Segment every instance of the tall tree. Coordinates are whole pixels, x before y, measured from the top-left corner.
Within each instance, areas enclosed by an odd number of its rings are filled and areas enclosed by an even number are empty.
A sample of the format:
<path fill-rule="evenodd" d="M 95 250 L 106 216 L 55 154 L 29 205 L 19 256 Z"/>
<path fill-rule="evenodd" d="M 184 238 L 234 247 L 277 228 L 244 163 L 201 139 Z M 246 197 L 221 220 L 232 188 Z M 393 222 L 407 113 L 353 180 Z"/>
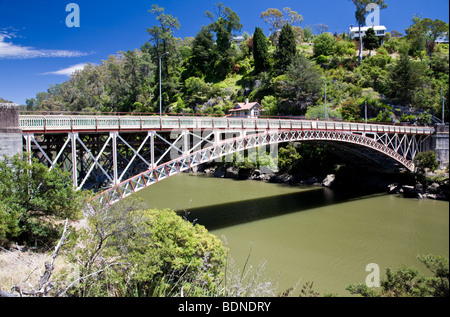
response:
<path fill-rule="evenodd" d="M 200 77 L 206 74 L 210 65 L 214 48 L 214 36 L 211 32 L 210 28 L 202 27 L 195 37 L 192 43 L 192 53 L 189 59 L 189 63 L 188 67 L 189 71 L 189 77 L 194 76 Z"/>
<path fill-rule="evenodd" d="M 295 37 L 294 33 L 290 24 L 285 24 L 282 28 L 279 36 L 278 43 L 278 51 L 276 55 L 276 67 L 278 71 L 282 73 L 286 71 L 288 67 L 292 62 L 297 53 Z"/>
<path fill-rule="evenodd" d="M 212 22 L 209 26 L 216 34 L 215 58 L 214 63 L 214 69 L 215 73 L 214 76 L 220 78 L 225 76 L 231 68 L 233 64 L 233 60 L 235 53 L 231 44 L 232 40 L 233 32 L 239 32 L 242 28 L 242 24 L 240 23 L 240 19 L 236 12 L 232 11 L 229 7 L 224 7 L 223 3 L 218 3 L 215 7 L 215 15 L 208 11 L 205 12 L 205 16 L 211 19 Z"/>
<path fill-rule="evenodd" d="M 361 34 L 361 26 L 365 23 L 365 19 L 367 12 L 368 5 L 374 3 L 379 6 L 380 6 L 380 10 L 381 9 L 387 8 L 387 6 L 384 2 L 384 0 L 351 0 L 356 7 L 355 16 L 357 23 L 358 21 L 359 34 Z M 360 63 L 362 60 L 362 55 L 363 45 L 362 38 L 363 37 L 359 36 L 359 44 L 360 42 L 359 50 L 359 54 L 358 58 Z"/>
<path fill-rule="evenodd" d="M 277 39 L 280 31 L 285 24 L 289 24 L 292 26 L 300 25 L 303 20 L 303 16 L 296 12 L 297 11 L 292 11 L 290 7 L 285 7 L 282 12 L 279 10 L 274 8 L 270 8 L 265 11 L 261 13 L 261 19 L 270 25 L 270 30 L 271 34 L 270 35 L 272 43 L 277 43 Z"/>
<path fill-rule="evenodd" d="M 414 16 L 413 20 L 413 24 L 406 29 L 406 37 L 411 44 L 413 50 L 419 52 L 420 58 L 422 58 L 421 51 L 426 50 L 427 54 L 431 57 L 435 47 L 435 42 L 438 37 L 449 30 L 449 25 L 442 21 L 437 19 L 433 21 L 429 18 L 425 18 L 423 19 L 419 16 Z"/>
<path fill-rule="evenodd" d="M 394 101 L 405 104 L 411 104 L 415 90 L 423 84 L 424 80 L 424 75 L 426 64 L 421 62 L 412 61 L 408 55 L 407 47 L 402 47 L 400 50 L 400 57 L 389 71 L 388 86 L 388 97 L 392 98 Z"/>
<path fill-rule="evenodd" d="M 264 71 L 268 70 L 269 66 L 269 61 L 268 48 L 267 39 L 263 32 L 261 28 L 256 27 L 253 37 L 253 52 L 255 67 L 255 73 L 257 74 Z"/>
<path fill-rule="evenodd" d="M 165 52 L 169 52 L 169 54 L 164 55 L 161 60 L 161 71 L 162 83 L 164 88 L 164 92 L 170 96 L 175 95 L 177 92 L 179 84 L 176 78 L 176 73 L 169 77 L 169 73 L 178 71 L 178 67 L 180 63 L 180 58 L 178 52 L 178 42 L 172 34 L 181 27 L 177 18 L 165 13 L 165 9 L 156 5 L 152 5 L 152 8 L 148 12 L 156 16 L 156 19 L 161 25 L 146 29 L 150 36 L 150 42 L 153 46 L 150 51 L 152 55 L 154 64 L 159 66 L 159 59 Z M 155 72 L 156 82 L 159 82 L 159 71 Z M 157 96 L 160 98 L 163 96 Z"/>

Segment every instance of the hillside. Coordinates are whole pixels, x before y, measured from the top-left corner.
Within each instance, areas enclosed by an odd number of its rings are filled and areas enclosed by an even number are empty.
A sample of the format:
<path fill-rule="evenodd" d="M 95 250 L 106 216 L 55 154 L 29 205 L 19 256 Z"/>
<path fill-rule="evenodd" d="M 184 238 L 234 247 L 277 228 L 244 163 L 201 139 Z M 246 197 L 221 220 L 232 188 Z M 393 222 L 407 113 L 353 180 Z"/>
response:
<path fill-rule="evenodd" d="M 449 67 L 449 44 L 438 44 L 427 38 L 425 44 L 415 31 L 425 19 L 416 19 L 403 37 L 386 36 L 383 45 L 364 52 L 362 62 L 357 61 L 359 42 L 350 41 L 347 34 L 312 34 L 311 29 L 285 24 L 277 36 L 266 37 L 257 26 L 253 35 L 243 34 L 244 41 L 236 42 L 232 36 L 240 30 L 239 16 L 228 7 L 220 17 L 211 16 L 212 24 L 202 27 L 195 36 L 183 40 L 173 37 L 173 31 L 181 27 L 177 19 L 165 13 L 163 8 L 154 5 L 153 13 L 158 13 L 160 24 L 148 29 L 150 39 L 139 48 L 112 55 L 97 66 L 89 65 L 75 74 L 66 82 L 52 86 L 45 92 L 38 93 L 36 98 L 27 100 L 26 110 L 65 111 L 159 113 L 160 97 L 164 113 L 194 113 L 223 115 L 238 102 L 243 102 L 247 99 L 259 102 L 270 116 L 295 115 L 317 118 L 324 118 L 326 102 L 328 117 L 346 120 L 364 120 L 366 105 L 368 121 L 389 122 L 404 121 L 412 123 L 430 124 L 432 116 L 442 118 L 442 96 L 448 101 Z M 159 59 L 161 55 L 161 70 L 162 96 L 159 96 Z"/>

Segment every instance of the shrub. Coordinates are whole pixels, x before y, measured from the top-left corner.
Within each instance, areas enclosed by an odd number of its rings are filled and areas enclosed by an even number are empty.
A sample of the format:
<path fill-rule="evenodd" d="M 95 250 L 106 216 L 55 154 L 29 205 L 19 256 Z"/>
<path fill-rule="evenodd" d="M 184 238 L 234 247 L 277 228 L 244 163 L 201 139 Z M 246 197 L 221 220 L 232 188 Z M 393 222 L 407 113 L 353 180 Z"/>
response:
<path fill-rule="evenodd" d="M 423 172 L 427 168 L 431 170 L 432 171 L 436 170 L 439 166 L 439 164 L 437 161 L 437 156 L 435 152 L 431 150 L 430 151 L 418 153 L 414 159 L 415 164 L 419 171 Z"/>
<path fill-rule="evenodd" d="M 81 276 L 89 276 L 79 286 L 71 291 L 75 296 L 173 296 L 183 294 L 187 296 L 209 295 L 217 289 L 221 274 L 221 270 L 224 265 L 226 250 L 219 239 L 210 233 L 202 226 L 188 222 L 173 211 L 165 210 L 146 209 L 134 199 L 128 199 L 108 209 L 89 218 L 90 229 L 80 234 L 78 245 L 74 250 L 69 250 L 70 261 L 81 268 Z"/>
<path fill-rule="evenodd" d="M 78 192 L 73 188 L 69 173 L 56 167 L 51 170 L 33 158 L 31 165 L 25 155 L 17 155 L 13 157 L 6 157 L 0 163 L 0 236 L 5 244 L 7 240 L 15 240 L 20 243 L 35 243 L 45 244 L 51 242 L 58 237 L 59 226 L 54 222 L 66 218 L 75 219 L 79 217 L 87 197 L 87 192 Z"/>

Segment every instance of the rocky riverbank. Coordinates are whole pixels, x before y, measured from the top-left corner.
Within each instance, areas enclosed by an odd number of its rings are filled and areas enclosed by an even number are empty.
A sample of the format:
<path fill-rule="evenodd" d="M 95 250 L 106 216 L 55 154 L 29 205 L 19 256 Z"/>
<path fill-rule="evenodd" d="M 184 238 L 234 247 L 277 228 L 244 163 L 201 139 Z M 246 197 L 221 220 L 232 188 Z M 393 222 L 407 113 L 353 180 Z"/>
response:
<path fill-rule="evenodd" d="M 191 172 L 198 173 L 204 173 L 207 177 L 228 178 L 240 180 L 247 180 L 264 181 L 272 183 L 281 183 L 293 185 L 304 185 L 321 186 L 336 189 L 341 189 L 365 192 L 386 192 L 390 194 L 400 194 L 407 198 L 429 199 L 449 201 L 449 180 L 448 173 L 444 174 L 440 177 L 421 177 L 421 181 L 412 174 L 387 174 L 370 172 L 354 169 L 337 172 L 336 174 L 316 175 L 308 172 L 293 174 L 284 174 L 252 168 L 248 168 L 226 167 L 222 165 L 218 165 L 205 164 L 192 169 Z"/>

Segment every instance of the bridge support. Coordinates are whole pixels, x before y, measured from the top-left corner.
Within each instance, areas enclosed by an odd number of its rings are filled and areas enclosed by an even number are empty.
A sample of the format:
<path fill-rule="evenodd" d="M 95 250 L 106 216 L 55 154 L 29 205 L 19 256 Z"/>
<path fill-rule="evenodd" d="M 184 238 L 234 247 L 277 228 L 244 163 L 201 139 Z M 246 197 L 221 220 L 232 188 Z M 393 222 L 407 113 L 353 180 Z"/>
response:
<path fill-rule="evenodd" d="M 449 125 L 436 125 L 436 132 L 428 138 L 424 144 L 424 151 L 432 150 L 436 153 L 439 164 L 441 169 L 443 169 L 449 166 Z"/>
<path fill-rule="evenodd" d="M 4 155 L 11 157 L 17 154 L 22 153 L 22 130 L 19 124 L 19 105 L 12 103 L 0 103 L 0 159 L 2 159 Z"/>

